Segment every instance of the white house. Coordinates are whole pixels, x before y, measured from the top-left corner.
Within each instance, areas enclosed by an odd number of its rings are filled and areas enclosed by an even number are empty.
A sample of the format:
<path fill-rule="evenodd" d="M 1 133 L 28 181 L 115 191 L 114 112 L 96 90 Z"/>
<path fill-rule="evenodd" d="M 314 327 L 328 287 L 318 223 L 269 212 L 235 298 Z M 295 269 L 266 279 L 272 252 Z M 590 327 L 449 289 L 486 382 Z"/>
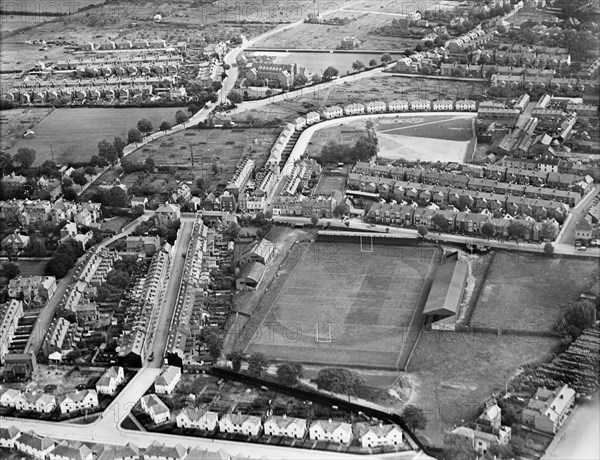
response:
<path fill-rule="evenodd" d="M 305 127 L 307 123 L 306 118 L 302 117 L 297 117 L 294 122 L 296 131 L 297 130 L 300 130 L 304 128 Z"/>
<path fill-rule="evenodd" d="M 181 460 L 186 458 L 187 454 L 187 449 L 180 444 L 176 444 L 175 446 L 171 447 L 164 444 L 159 443 L 158 441 L 154 441 L 151 445 L 146 448 L 144 452 L 144 460 Z"/>
<path fill-rule="evenodd" d="M 387 111 L 387 107 L 385 102 L 379 101 L 371 101 L 373 102 L 369 102 L 365 103 L 365 107 L 366 113 L 382 113 Z"/>
<path fill-rule="evenodd" d="M 73 442 L 64 440 L 49 453 L 49 460 L 93 460 L 93 453 L 91 449 L 81 442 Z"/>
<path fill-rule="evenodd" d="M 312 423 L 309 429 L 309 436 L 311 440 L 320 441 L 324 440 L 339 443 L 349 444 L 353 439 L 352 427 L 350 424 L 343 422 L 323 421 L 319 420 Z"/>
<path fill-rule="evenodd" d="M 452 111 L 454 108 L 454 104 L 452 100 L 439 100 L 433 102 L 433 110 L 440 111 Z"/>
<path fill-rule="evenodd" d="M 337 106 L 331 106 L 333 107 L 328 107 L 323 110 L 323 117 L 326 119 L 330 119 L 340 117 L 344 115 L 344 111 L 341 107 Z"/>
<path fill-rule="evenodd" d="M 431 101 L 427 100 L 415 100 L 410 102 L 410 106 L 411 110 L 418 111 L 427 111 L 431 109 Z"/>
<path fill-rule="evenodd" d="M 62 414 L 70 413 L 78 410 L 94 408 L 98 406 L 98 399 L 96 390 L 82 390 L 66 394 L 63 399 L 59 404 L 60 410 Z"/>
<path fill-rule="evenodd" d="M 102 394 L 112 395 L 116 390 L 117 386 L 124 381 L 124 372 L 122 367 L 114 366 L 106 370 L 96 384 L 96 389 L 97 393 Z"/>
<path fill-rule="evenodd" d="M 306 123 L 309 125 L 320 122 L 320 114 L 317 112 L 312 111 L 306 114 Z"/>
<path fill-rule="evenodd" d="M 14 444 L 16 449 L 38 459 L 44 459 L 54 447 L 55 443 L 51 438 L 36 435 L 32 430 L 31 432 L 22 434 L 16 439 Z"/>
<path fill-rule="evenodd" d="M 388 102 L 388 111 L 393 112 L 395 112 L 408 111 L 409 107 L 409 103 L 407 101 L 401 100 L 396 100 Z"/>
<path fill-rule="evenodd" d="M 176 416 L 176 423 L 178 428 L 192 428 L 207 431 L 213 431 L 216 429 L 218 421 L 218 414 L 210 411 L 203 411 L 190 408 L 182 408 Z"/>
<path fill-rule="evenodd" d="M 352 103 L 354 104 L 349 104 L 344 107 L 344 114 L 347 115 L 351 115 L 364 114 L 365 112 L 365 107 L 363 104 L 357 103 Z"/>
<path fill-rule="evenodd" d="M 272 416 L 267 419 L 264 424 L 264 431 L 266 435 L 280 436 L 299 439 L 303 439 L 306 433 L 307 424 L 306 420 L 300 418 L 288 417 L 284 414 L 283 416 Z"/>
<path fill-rule="evenodd" d="M 457 111 L 475 111 L 476 109 L 476 102 L 472 100 L 457 100 L 455 103 L 455 107 Z"/>
<path fill-rule="evenodd" d="M 176 366 L 167 366 L 155 381 L 155 392 L 158 394 L 171 394 L 173 390 L 180 380 L 181 378 L 181 369 Z"/>
<path fill-rule="evenodd" d="M 15 440 L 19 437 L 21 433 L 16 427 L 12 426 L 0 426 L 0 447 L 12 449 L 15 445 Z"/>
<path fill-rule="evenodd" d="M 50 413 L 56 408 L 56 399 L 53 395 L 49 395 L 42 393 L 37 393 L 33 392 L 31 393 L 21 393 L 15 400 L 15 408 L 20 411 L 33 411 L 41 413 Z"/>
<path fill-rule="evenodd" d="M 238 414 L 226 414 L 219 420 L 219 431 L 226 433 L 242 433 L 249 436 L 258 436 L 262 428 L 262 423 L 260 417 Z"/>
<path fill-rule="evenodd" d="M 13 389 L 6 389 L 0 396 L 0 406 L 5 407 L 15 407 L 16 400 L 21 393 L 20 391 Z"/>
<path fill-rule="evenodd" d="M 159 424 L 164 423 L 170 420 L 170 411 L 168 407 L 154 394 L 150 394 L 141 398 L 141 407 L 144 412 L 149 415 L 155 424 Z"/>
<path fill-rule="evenodd" d="M 400 445 L 403 441 L 403 435 L 402 431 L 398 426 L 389 424 L 391 425 L 384 425 L 370 426 L 367 431 L 362 434 L 360 438 L 361 445 L 366 448 L 388 445 Z"/>

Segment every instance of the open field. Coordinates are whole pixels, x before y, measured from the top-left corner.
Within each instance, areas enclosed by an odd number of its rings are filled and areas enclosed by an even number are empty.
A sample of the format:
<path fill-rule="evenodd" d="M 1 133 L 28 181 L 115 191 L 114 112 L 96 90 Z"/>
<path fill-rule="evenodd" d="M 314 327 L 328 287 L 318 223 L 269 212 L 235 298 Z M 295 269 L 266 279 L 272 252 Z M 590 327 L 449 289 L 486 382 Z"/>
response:
<path fill-rule="evenodd" d="M 474 418 L 478 408 L 492 393 L 496 394 L 504 390 L 506 381 L 514 375 L 522 365 L 539 360 L 550 354 L 553 347 L 559 343 L 557 339 L 542 337 L 506 336 L 429 331 L 423 333 L 414 352 L 408 369 L 413 388 L 412 402 L 423 409 L 428 420 L 426 429 L 419 432 L 421 438 L 441 447 L 445 431 L 460 423 Z"/>
<path fill-rule="evenodd" d="M 312 110 L 320 110 L 327 106 L 338 105 L 342 106 L 353 102 L 366 102 L 375 100 L 390 101 L 396 99 L 410 100 L 423 98 L 428 99 L 461 99 L 474 97 L 481 95 L 484 87 L 483 83 L 475 82 L 459 82 L 422 79 L 416 76 L 410 78 L 395 76 L 391 74 L 382 74 L 372 78 L 365 78 L 354 81 L 336 85 L 324 90 L 319 90 L 284 101 L 266 105 L 257 110 L 249 110 L 232 118 L 236 120 L 245 120 L 249 114 L 260 120 L 272 120 L 276 118 L 291 121 L 299 115 L 305 114 Z"/>
<path fill-rule="evenodd" d="M 459 116 L 445 115 L 441 114 L 436 117 L 430 117 L 424 118 L 417 115 L 413 118 L 399 117 L 395 119 L 387 117 L 379 119 L 375 121 L 375 129 L 378 134 L 386 134 L 391 135 L 395 134 L 406 136 L 443 140 L 456 141 L 470 141 L 472 137 L 472 121 L 475 117 L 475 114 L 467 114 Z"/>
<path fill-rule="evenodd" d="M 13 155 L 20 147 L 27 147 L 35 149 L 37 153 L 36 164 L 40 164 L 52 158 L 51 145 L 55 161 L 66 164 L 70 161 L 86 161 L 98 153 L 97 146 L 98 142 L 105 139 L 111 141 L 116 136 L 121 136 L 122 140 L 127 140 L 127 131 L 137 126 L 137 122 L 143 118 L 149 118 L 156 130 L 163 119 L 174 123 L 174 118 L 177 108 L 170 108 L 125 108 L 121 109 L 97 108 L 56 109 L 31 129 L 35 131 L 35 137 L 31 139 L 18 139 L 9 151 Z"/>
<path fill-rule="evenodd" d="M 262 300 L 271 308 L 266 318 L 258 327 L 247 348 L 249 352 L 259 351 L 274 359 L 338 365 L 392 368 L 396 366 L 405 338 L 429 265 L 433 258 L 434 250 L 415 251 L 409 248 L 375 245 L 372 253 L 361 252 L 361 244 L 317 243 L 297 245 L 280 270 L 280 274 Z"/>
<path fill-rule="evenodd" d="M 396 14 L 401 13 L 411 13 L 418 10 L 423 11 L 438 3 L 436 0 L 427 0 L 416 3 L 411 0 L 351 0 L 345 2 L 341 8 L 347 10 L 359 10 L 370 11 L 374 13 L 380 12 L 387 13 L 392 13 Z"/>
<path fill-rule="evenodd" d="M 245 155 L 249 155 L 259 166 L 266 161 L 269 152 L 280 132 L 280 128 L 265 128 L 243 129 L 236 128 L 232 129 L 216 129 L 198 130 L 192 129 L 177 133 L 152 143 L 128 156 L 133 161 L 143 162 L 148 157 L 152 157 L 157 165 L 184 166 L 197 178 L 201 177 L 213 185 L 230 180 L 236 168 L 238 161 Z M 194 157 L 194 168 L 191 167 L 190 154 L 190 144 Z M 218 170 L 216 175 L 212 168 L 216 163 Z"/>
<path fill-rule="evenodd" d="M 20 276 L 24 277 L 33 276 L 37 276 L 44 275 L 45 265 L 46 265 L 45 261 L 34 261 L 20 260 L 16 263 L 20 270 Z"/>
<path fill-rule="evenodd" d="M 551 20 L 557 17 L 556 15 L 544 9 L 539 9 L 535 7 L 531 6 L 526 6 L 508 18 L 508 22 L 514 25 L 518 25 L 524 22 L 529 20 L 533 20 L 539 23 L 543 21 Z"/>
<path fill-rule="evenodd" d="M 329 175 L 323 174 L 321 177 L 316 190 L 316 195 L 329 195 L 335 191 L 344 192 L 346 184 L 347 176 L 337 175 Z"/>
<path fill-rule="evenodd" d="M 483 287 L 471 320 L 471 325 L 497 328 L 549 331 L 564 309 L 578 299 L 580 294 L 587 289 L 598 279 L 599 271 L 597 260 L 589 260 L 565 258 L 548 258 L 543 256 L 530 254 L 513 254 L 500 251 L 497 255 Z"/>
<path fill-rule="evenodd" d="M 331 141 L 347 145 L 354 145 L 359 138 L 365 134 L 365 121 L 355 121 L 346 123 L 329 128 L 318 130 L 314 133 L 306 149 L 306 154 L 310 157 L 319 157 L 324 146 Z"/>
<path fill-rule="evenodd" d="M 0 112 L 0 148 L 2 151 L 10 149 L 17 140 L 21 139 L 27 130 L 32 128 L 54 110 L 50 108 L 17 108 L 19 109 L 7 110 Z"/>
<path fill-rule="evenodd" d="M 463 163 L 468 149 L 469 141 L 454 141 L 423 138 L 392 134 L 382 133 L 378 135 L 379 141 L 379 148 L 378 157 L 393 160 L 402 159 L 410 161 L 419 161 L 434 162 L 438 161 Z"/>
<path fill-rule="evenodd" d="M 344 37 L 351 36 L 361 41 L 360 48 L 367 50 L 378 50 L 387 51 L 396 50 L 403 51 L 408 48 L 413 49 L 420 40 L 410 38 L 384 37 L 368 34 L 373 30 L 389 24 L 394 16 L 364 13 L 348 12 L 340 10 L 324 17 L 329 18 L 350 19 L 349 23 L 342 26 L 304 23 L 294 28 L 294 33 L 284 32 L 275 34 L 257 43 L 256 47 L 263 48 L 284 49 L 336 49 Z"/>

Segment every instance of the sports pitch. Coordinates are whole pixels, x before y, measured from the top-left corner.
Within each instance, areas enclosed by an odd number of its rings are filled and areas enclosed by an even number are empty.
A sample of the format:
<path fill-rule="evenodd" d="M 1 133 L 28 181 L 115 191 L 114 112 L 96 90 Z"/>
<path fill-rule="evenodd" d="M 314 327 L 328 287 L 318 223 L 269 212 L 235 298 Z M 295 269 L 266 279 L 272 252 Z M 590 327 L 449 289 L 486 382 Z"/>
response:
<path fill-rule="evenodd" d="M 433 259 L 434 249 L 373 245 L 373 252 L 362 252 L 360 243 L 327 243 L 315 242 L 304 246 L 296 245 L 295 254 L 290 254 L 280 271 L 282 277 L 277 278 L 270 289 L 279 290 L 276 294 L 271 292 L 261 300 L 270 302 L 268 315 L 258 328 L 246 349 L 246 353 L 261 352 L 272 359 L 300 361 L 306 363 L 387 368 L 395 369 L 404 345 L 411 320 L 420 295 L 429 266 Z M 371 244 L 364 241 L 362 250 L 370 250 Z"/>

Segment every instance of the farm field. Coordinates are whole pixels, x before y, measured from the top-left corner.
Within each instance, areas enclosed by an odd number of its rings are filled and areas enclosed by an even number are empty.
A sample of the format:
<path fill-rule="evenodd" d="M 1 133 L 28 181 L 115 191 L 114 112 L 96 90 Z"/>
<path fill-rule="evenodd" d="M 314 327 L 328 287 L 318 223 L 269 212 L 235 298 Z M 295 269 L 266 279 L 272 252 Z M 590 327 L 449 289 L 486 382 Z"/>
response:
<path fill-rule="evenodd" d="M 247 352 L 261 352 L 271 358 L 322 364 L 372 367 L 394 369 L 401 353 L 405 338 L 428 268 L 433 259 L 434 250 L 414 252 L 407 248 L 375 245 L 372 253 L 361 252 L 360 244 L 316 243 L 297 245 L 280 270 L 281 276 L 275 280 L 262 300 L 269 309 L 269 313 L 257 329 L 246 348 Z"/>
<path fill-rule="evenodd" d="M 551 354 L 553 348 L 559 343 L 558 339 L 543 337 L 509 336 L 503 335 L 467 334 L 448 332 L 427 331 L 422 334 L 412 356 L 408 369 L 408 376 L 413 384 L 413 394 L 410 402 L 422 408 L 428 420 L 426 429 L 418 433 L 424 441 L 441 446 L 445 431 L 474 417 L 479 406 L 493 393 L 497 394 L 505 389 L 505 384 L 523 365 L 544 359 Z"/>
<path fill-rule="evenodd" d="M 404 100 L 410 100 L 423 98 L 432 100 L 439 99 L 461 99 L 475 97 L 482 94 L 484 87 L 482 83 L 474 82 L 454 82 L 450 85 L 444 81 L 423 79 L 416 76 L 412 78 L 402 77 L 391 74 L 379 74 L 372 78 L 365 78 L 350 82 L 345 82 L 324 90 L 319 90 L 280 102 L 272 103 L 264 106 L 257 110 L 253 109 L 234 116 L 234 120 L 241 121 L 245 120 L 248 115 L 260 120 L 266 120 L 281 119 L 285 121 L 291 121 L 300 115 L 305 114 L 312 110 L 321 110 L 327 106 L 338 105 L 342 106 L 350 103 L 365 102 L 376 100 L 389 101 L 397 99 Z"/>
<path fill-rule="evenodd" d="M 419 41 L 411 38 L 385 37 L 369 34 L 372 30 L 389 24 L 394 16 L 357 12 L 348 12 L 343 10 L 335 10 L 331 13 L 323 16 L 327 18 L 350 19 L 349 23 L 342 26 L 304 23 L 294 28 L 293 33 L 286 32 L 278 33 L 258 42 L 255 46 L 259 48 L 288 49 L 336 49 L 344 37 L 352 36 L 361 41 L 360 49 L 390 51 L 394 50 L 403 51 L 408 48 L 414 48 Z"/>
<path fill-rule="evenodd" d="M 266 161 L 269 152 L 280 132 L 280 128 L 256 128 L 250 129 L 235 128 L 231 129 L 215 129 L 199 130 L 191 129 L 171 135 L 152 143 L 128 156 L 133 161 L 142 162 L 150 156 L 158 166 L 183 166 L 197 178 L 202 177 L 214 186 L 220 182 L 227 182 L 235 171 L 238 162 L 244 155 L 250 155 L 259 166 Z M 190 158 L 190 144 L 194 155 L 194 168 L 192 168 Z M 218 171 L 216 175 L 212 168 L 216 163 Z"/>
<path fill-rule="evenodd" d="M 12 155 L 21 147 L 33 148 L 37 152 L 36 165 L 52 158 L 51 146 L 54 153 L 54 160 L 59 163 L 67 163 L 71 161 L 86 161 L 98 153 L 97 146 L 98 142 L 105 139 L 111 141 L 116 136 L 121 136 L 122 140 L 127 140 L 127 131 L 137 126 L 137 122 L 143 118 L 149 119 L 156 130 L 163 119 L 174 123 L 175 112 L 179 109 L 174 107 L 167 108 L 126 108 L 120 109 L 110 108 L 94 108 L 56 109 L 32 128 L 35 133 L 35 137 L 30 139 L 19 138 L 9 151 Z"/>
<path fill-rule="evenodd" d="M 562 310 L 577 300 L 580 294 L 591 286 L 598 278 L 598 264 L 596 260 L 561 258 L 549 259 L 539 255 L 500 252 L 496 256 L 481 292 L 471 320 L 472 325 L 485 327 L 528 330 L 551 331 L 552 325 L 559 317 Z"/>
<path fill-rule="evenodd" d="M 32 128 L 45 117 L 52 112 L 52 108 L 16 108 L 18 109 L 7 110 L 0 112 L 0 147 L 3 151 L 11 148 L 17 140 L 22 139 L 22 137 L 28 129 Z"/>

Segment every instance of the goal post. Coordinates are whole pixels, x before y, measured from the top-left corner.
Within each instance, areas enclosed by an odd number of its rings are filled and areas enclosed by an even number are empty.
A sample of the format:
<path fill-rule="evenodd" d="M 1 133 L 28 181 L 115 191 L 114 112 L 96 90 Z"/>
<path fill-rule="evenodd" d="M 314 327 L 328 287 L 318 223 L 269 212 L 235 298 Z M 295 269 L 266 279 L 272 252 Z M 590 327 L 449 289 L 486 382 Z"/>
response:
<path fill-rule="evenodd" d="M 360 247 L 361 253 L 373 253 L 373 236 L 365 236 L 366 241 L 363 240 L 363 236 L 361 233 L 360 238 Z"/>

